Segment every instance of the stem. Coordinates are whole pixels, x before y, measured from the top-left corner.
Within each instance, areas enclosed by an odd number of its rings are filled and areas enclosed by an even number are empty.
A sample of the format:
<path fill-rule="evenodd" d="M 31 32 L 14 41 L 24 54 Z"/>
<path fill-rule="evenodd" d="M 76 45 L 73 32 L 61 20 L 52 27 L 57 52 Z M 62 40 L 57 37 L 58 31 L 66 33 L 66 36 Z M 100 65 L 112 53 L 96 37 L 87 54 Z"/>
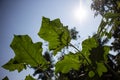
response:
<path fill-rule="evenodd" d="M 71 46 L 77 50 L 79 52 L 80 52 L 82 57 L 87 61 L 88 65 L 90 65 L 91 69 L 97 74 L 97 72 L 89 62 L 85 56 L 81 53 L 81 51 L 72 44 L 70 42 L 70 46 Z"/>
<path fill-rule="evenodd" d="M 86 60 L 89 65 L 90 65 L 89 61 L 87 59 L 81 52 L 81 51 L 72 44 L 70 42 L 70 46 L 71 46 L 77 50 L 77 51 L 81 53 L 82 57 Z"/>

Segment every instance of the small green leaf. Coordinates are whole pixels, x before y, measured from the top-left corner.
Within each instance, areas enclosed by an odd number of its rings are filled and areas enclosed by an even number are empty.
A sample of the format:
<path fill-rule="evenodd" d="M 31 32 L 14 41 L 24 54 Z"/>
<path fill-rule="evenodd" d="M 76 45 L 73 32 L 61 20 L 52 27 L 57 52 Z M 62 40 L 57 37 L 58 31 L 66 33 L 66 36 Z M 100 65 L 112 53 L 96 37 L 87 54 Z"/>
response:
<path fill-rule="evenodd" d="M 96 62 L 97 66 L 97 71 L 99 76 L 101 77 L 103 73 L 103 72 L 107 72 L 107 68 L 105 67 L 103 63 Z"/>
<path fill-rule="evenodd" d="M 18 63 L 15 59 L 11 59 L 9 62 L 2 66 L 4 68 L 10 71 L 18 70 L 18 72 L 20 72 L 24 69 L 26 69 L 26 68 L 25 64 L 21 63 Z"/>
<path fill-rule="evenodd" d="M 32 77 L 33 76 L 28 75 L 29 76 L 26 76 L 25 80 L 37 80 Z"/>
<path fill-rule="evenodd" d="M 74 70 L 78 70 L 80 67 L 80 65 L 79 56 L 75 54 L 71 53 L 70 53 L 66 55 L 65 55 L 63 59 L 63 60 L 57 62 L 55 66 L 55 72 L 58 73 L 58 72 L 67 73 L 71 70 L 74 69 Z"/>
<path fill-rule="evenodd" d="M 42 43 L 41 42 L 33 43 L 31 39 L 28 35 L 15 35 L 13 40 L 11 44 L 11 48 L 14 50 L 15 56 L 15 60 L 19 62 L 17 63 L 25 63 L 31 65 L 33 67 L 35 67 L 39 65 L 43 65 L 47 64 L 47 61 L 43 58 L 42 53 Z"/>
<path fill-rule="evenodd" d="M 88 74 L 90 78 L 94 77 L 95 73 L 92 71 L 91 70 Z"/>
<path fill-rule="evenodd" d="M 39 36 L 45 40 L 49 42 L 49 49 L 54 51 L 54 55 L 55 54 L 59 51 L 66 46 L 67 46 L 70 41 L 70 34 L 68 29 L 67 26 L 63 26 L 63 25 L 60 21 L 60 19 L 57 19 L 50 21 L 50 19 L 43 17 L 42 19 L 42 23 L 40 31 L 38 33 Z"/>
<path fill-rule="evenodd" d="M 9 80 L 9 78 L 7 76 L 2 79 L 3 80 Z"/>
<path fill-rule="evenodd" d="M 109 46 L 104 46 L 104 53 L 103 57 L 104 55 L 104 60 L 107 61 L 109 52 L 110 50 Z"/>

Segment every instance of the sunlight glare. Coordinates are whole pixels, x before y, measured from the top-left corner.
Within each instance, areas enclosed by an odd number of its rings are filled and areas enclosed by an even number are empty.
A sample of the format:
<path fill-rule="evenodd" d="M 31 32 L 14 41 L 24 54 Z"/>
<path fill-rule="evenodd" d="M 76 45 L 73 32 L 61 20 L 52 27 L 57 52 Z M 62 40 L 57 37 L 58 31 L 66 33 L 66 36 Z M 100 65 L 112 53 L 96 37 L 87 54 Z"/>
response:
<path fill-rule="evenodd" d="M 79 6 L 75 7 L 74 12 L 73 10 L 74 19 L 81 22 L 81 21 L 85 21 L 87 17 L 87 9 L 86 8 L 81 1 L 80 2 Z"/>

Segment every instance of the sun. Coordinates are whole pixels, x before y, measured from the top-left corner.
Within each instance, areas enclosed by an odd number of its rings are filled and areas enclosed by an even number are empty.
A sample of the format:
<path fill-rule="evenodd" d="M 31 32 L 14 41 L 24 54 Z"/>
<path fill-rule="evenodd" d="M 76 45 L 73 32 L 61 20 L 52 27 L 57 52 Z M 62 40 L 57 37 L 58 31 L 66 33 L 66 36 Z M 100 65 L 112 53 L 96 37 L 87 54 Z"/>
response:
<path fill-rule="evenodd" d="M 75 20 L 82 22 L 86 20 L 87 16 L 87 9 L 86 8 L 80 0 L 80 4 L 73 9 L 73 15 Z"/>
<path fill-rule="evenodd" d="M 81 7 L 79 9 L 79 7 L 75 9 L 74 12 L 74 17 L 78 20 L 82 20 L 86 19 L 87 15 L 87 13 L 85 9 Z"/>

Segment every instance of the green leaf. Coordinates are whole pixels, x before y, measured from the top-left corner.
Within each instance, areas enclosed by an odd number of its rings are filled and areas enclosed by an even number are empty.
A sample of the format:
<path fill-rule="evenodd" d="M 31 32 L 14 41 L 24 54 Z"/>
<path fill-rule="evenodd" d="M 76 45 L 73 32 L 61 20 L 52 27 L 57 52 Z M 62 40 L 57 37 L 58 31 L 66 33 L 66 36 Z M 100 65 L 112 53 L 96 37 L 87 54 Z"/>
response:
<path fill-rule="evenodd" d="M 95 73 L 92 71 L 91 70 L 88 74 L 90 78 L 94 77 Z"/>
<path fill-rule="evenodd" d="M 32 77 L 33 76 L 28 75 L 29 76 L 26 76 L 25 80 L 37 80 Z"/>
<path fill-rule="evenodd" d="M 39 36 L 45 40 L 49 42 L 49 49 L 54 51 L 54 55 L 55 54 L 59 51 L 66 46 L 67 46 L 70 41 L 70 34 L 68 29 L 67 26 L 63 26 L 63 24 L 59 21 L 61 20 L 57 19 L 50 21 L 50 19 L 43 17 L 42 19 L 42 23 L 40 31 L 38 33 Z"/>
<path fill-rule="evenodd" d="M 42 53 L 42 43 L 41 42 L 33 43 L 31 39 L 28 35 L 15 35 L 13 40 L 11 44 L 11 48 L 14 50 L 15 54 L 15 60 L 17 60 L 19 64 L 20 63 L 25 63 L 31 65 L 33 67 L 35 67 L 39 65 L 44 65 L 48 62 L 43 58 Z"/>
<path fill-rule="evenodd" d="M 70 53 L 66 55 L 65 55 L 63 59 L 63 60 L 57 62 L 55 66 L 55 72 L 58 73 L 58 72 L 67 73 L 71 70 L 74 69 L 75 70 L 79 70 L 81 61 L 79 61 L 79 56 L 75 54 L 71 53 Z"/>
<path fill-rule="evenodd" d="M 18 63 L 15 59 L 11 59 L 9 62 L 2 66 L 4 68 L 10 71 L 18 70 L 18 72 L 20 72 L 24 69 L 26 69 L 26 68 L 25 64 L 21 63 Z"/>
<path fill-rule="evenodd" d="M 3 80 L 9 80 L 9 78 L 7 76 L 2 79 Z"/>
<path fill-rule="evenodd" d="M 95 62 L 98 61 L 96 62 L 104 61 L 104 54 L 105 50 L 104 52 L 104 47 L 99 45 L 98 47 L 94 48 L 93 47 L 91 51 L 90 49 L 90 56 L 89 57 L 93 64 L 97 63 Z"/>
<path fill-rule="evenodd" d="M 109 52 L 110 50 L 109 46 L 104 46 L 104 53 L 103 57 L 104 55 L 104 60 L 107 61 Z"/>
<path fill-rule="evenodd" d="M 90 53 L 89 57 L 93 64 L 94 64 L 97 62 L 95 61 L 100 62 L 103 61 L 101 62 L 107 61 L 108 57 L 109 51 L 110 50 L 108 46 L 103 46 L 99 45 L 98 47 L 94 48 L 93 47 L 91 51 L 90 49 Z"/>
<path fill-rule="evenodd" d="M 82 42 L 82 53 L 86 58 L 89 62 L 90 64 L 91 62 L 89 58 L 90 52 L 91 49 L 92 51 L 92 48 L 96 48 L 98 45 L 98 44 L 97 40 L 93 37 L 88 39 L 87 39 Z"/>
<path fill-rule="evenodd" d="M 107 69 L 103 63 L 96 62 L 97 66 L 97 71 L 99 76 L 101 77 L 103 73 L 103 72 L 107 72 Z"/>
<path fill-rule="evenodd" d="M 91 38 L 89 38 L 83 41 L 82 44 L 82 48 L 86 50 L 92 50 L 90 49 L 95 48 L 99 45 L 98 44 L 97 40 L 93 37 Z"/>

